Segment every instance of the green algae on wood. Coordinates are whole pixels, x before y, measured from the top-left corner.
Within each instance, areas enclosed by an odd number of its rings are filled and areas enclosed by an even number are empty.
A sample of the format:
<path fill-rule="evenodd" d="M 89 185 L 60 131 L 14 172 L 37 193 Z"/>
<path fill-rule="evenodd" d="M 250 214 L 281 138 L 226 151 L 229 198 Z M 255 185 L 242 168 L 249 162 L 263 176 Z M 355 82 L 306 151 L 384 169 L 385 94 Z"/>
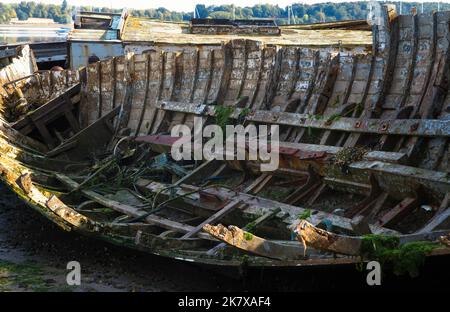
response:
<path fill-rule="evenodd" d="M 412 277 L 417 277 L 419 274 L 420 267 L 424 265 L 426 256 L 435 248 L 437 247 L 437 244 L 427 241 L 420 241 L 410 242 L 400 245 L 399 237 L 393 236 L 373 234 L 362 236 L 361 252 L 364 257 L 373 260 L 379 261 L 382 266 L 388 266 L 392 268 L 395 275 L 403 275 L 408 273 Z"/>

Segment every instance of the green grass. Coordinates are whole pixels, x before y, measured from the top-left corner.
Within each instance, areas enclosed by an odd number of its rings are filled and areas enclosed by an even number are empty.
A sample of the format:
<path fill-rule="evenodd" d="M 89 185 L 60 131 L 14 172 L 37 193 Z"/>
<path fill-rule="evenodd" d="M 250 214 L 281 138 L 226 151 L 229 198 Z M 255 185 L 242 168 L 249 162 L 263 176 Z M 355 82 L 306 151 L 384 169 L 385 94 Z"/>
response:
<path fill-rule="evenodd" d="M 47 277 L 43 268 L 31 263 L 26 263 L 18 264 L 3 260 L 0 260 L 0 292 L 17 291 L 22 291 L 45 292 L 51 291 L 62 292 L 69 292 L 73 291 L 74 286 L 64 285 L 66 284 L 61 285 L 47 282 L 46 279 Z"/>

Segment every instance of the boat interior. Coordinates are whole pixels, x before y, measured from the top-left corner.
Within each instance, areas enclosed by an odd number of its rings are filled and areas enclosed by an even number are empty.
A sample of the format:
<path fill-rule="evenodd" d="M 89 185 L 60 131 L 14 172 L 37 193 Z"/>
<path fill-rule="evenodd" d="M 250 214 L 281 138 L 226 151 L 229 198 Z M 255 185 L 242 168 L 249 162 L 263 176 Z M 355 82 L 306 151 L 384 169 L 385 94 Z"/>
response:
<path fill-rule="evenodd" d="M 448 254 L 450 250 L 450 164 L 450 93 L 449 89 L 450 41 L 450 12 L 392 16 L 386 8 L 380 24 L 373 26 L 373 47 L 371 51 L 268 44 L 248 39 L 233 39 L 221 45 L 199 45 L 155 46 L 141 54 L 129 54 L 99 61 L 82 68 L 56 71 L 38 71 L 31 50 L 26 46 L 0 70 L 0 171 L 2 180 L 28 204 L 65 229 L 77 231 L 122 245 L 181 260 L 218 265 L 289 266 L 352 263 L 360 261 L 365 236 L 397 236 L 400 244 L 417 241 L 429 241 L 437 244 L 430 254 Z M 194 129 L 194 117 L 206 125 L 279 125 L 279 167 L 272 171 L 261 171 L 265 159 L 226 160 L 175 160 L 170 153 L 178 138 L 171 136 L 172 129 L 181 124 Z M 247 152 L 252 140 L 251 136 L 246 143 Z"/>

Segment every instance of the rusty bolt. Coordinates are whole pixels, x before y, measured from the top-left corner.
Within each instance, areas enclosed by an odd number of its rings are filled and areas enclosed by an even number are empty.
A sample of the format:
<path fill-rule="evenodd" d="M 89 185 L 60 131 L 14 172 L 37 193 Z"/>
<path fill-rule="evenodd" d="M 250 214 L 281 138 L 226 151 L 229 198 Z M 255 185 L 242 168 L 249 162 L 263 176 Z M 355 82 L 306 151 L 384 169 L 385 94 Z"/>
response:
<path fill-rule="evenodd" d="M 361 126 L 361 121 L 356 121 L 354 127 L 356 128 L 360 128 Z"/>
<path fill-rule="evenodd" d="M 387 131 L 388 127 L 389 129 L 389 124 L 387 123 L 383 124 L 381 127 L 381 131 Z"/>

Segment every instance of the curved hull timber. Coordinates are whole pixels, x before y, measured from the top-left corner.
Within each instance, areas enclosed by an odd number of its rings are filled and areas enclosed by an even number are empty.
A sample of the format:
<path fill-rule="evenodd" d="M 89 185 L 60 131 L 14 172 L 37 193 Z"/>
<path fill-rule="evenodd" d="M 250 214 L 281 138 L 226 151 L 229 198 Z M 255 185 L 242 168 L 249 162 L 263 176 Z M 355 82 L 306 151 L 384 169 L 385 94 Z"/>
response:
<path fill-rule="evenodd" d="M 276 45 L 248 39 L 234 39 L 221 45 L 157 45 L 143 54 L 129 54 L 94 63 L 78 70 L 38 72 L 26 47 L 19 58 L 0 70 L 2 119 L 0 125 L 0 169 L 2 181 L 27 203 L 66 230 L 73 230 L 131 248 L 190 262 L 220 266 L 298 266 L 358 263 L 358 254 L 339 249 L 315 248 L 313 241 L 306 250 L 295 238 L 293 232 L 305 214 L 312 229 L 324 228 L 351 244 L 365 234 L 396 235 L 408 240 L 436 240 L 450 231 L 449 217 L 450 171 L 449 161 L 450 111 L 449 71 L 450 12 L 394 16 L 385 8 L 378 24 L 373 25 L 373 45 L 371 53 L 362 49 L 344 50 L 339 47 L 317 48 L 298 45 Z M 218 105 L 233 107 L 229 123 L 242 122 L 242 112 L 246 111 L 244 123 L 280 125 L 280 167 L 272 172 L 259 172 L 259 161 L 205 161 L 201 164 L 176 163 L 165 158 L 173 142 L 167 134 L 177 124 L 193 125 L 195 117 L 201 117 L 205 124 L 213 123 Z M 243 238 L 251 231 L 256 243 L 231 241 L 224 226 L 222 236 L 213 234 L 218 223 L 229 225 Z M 355 152 L 364 150 L 358 157 L 339 162 L 342 155 Z M 214 184 L 212 180 L 223 176 L 232 188 Z M 435 254 L 449 254 L 449 246 L 443 243 Z M 126 173 L 136 178 L 125 184 Z M 119 156 L 122 145 L 128 151 Z"/>

